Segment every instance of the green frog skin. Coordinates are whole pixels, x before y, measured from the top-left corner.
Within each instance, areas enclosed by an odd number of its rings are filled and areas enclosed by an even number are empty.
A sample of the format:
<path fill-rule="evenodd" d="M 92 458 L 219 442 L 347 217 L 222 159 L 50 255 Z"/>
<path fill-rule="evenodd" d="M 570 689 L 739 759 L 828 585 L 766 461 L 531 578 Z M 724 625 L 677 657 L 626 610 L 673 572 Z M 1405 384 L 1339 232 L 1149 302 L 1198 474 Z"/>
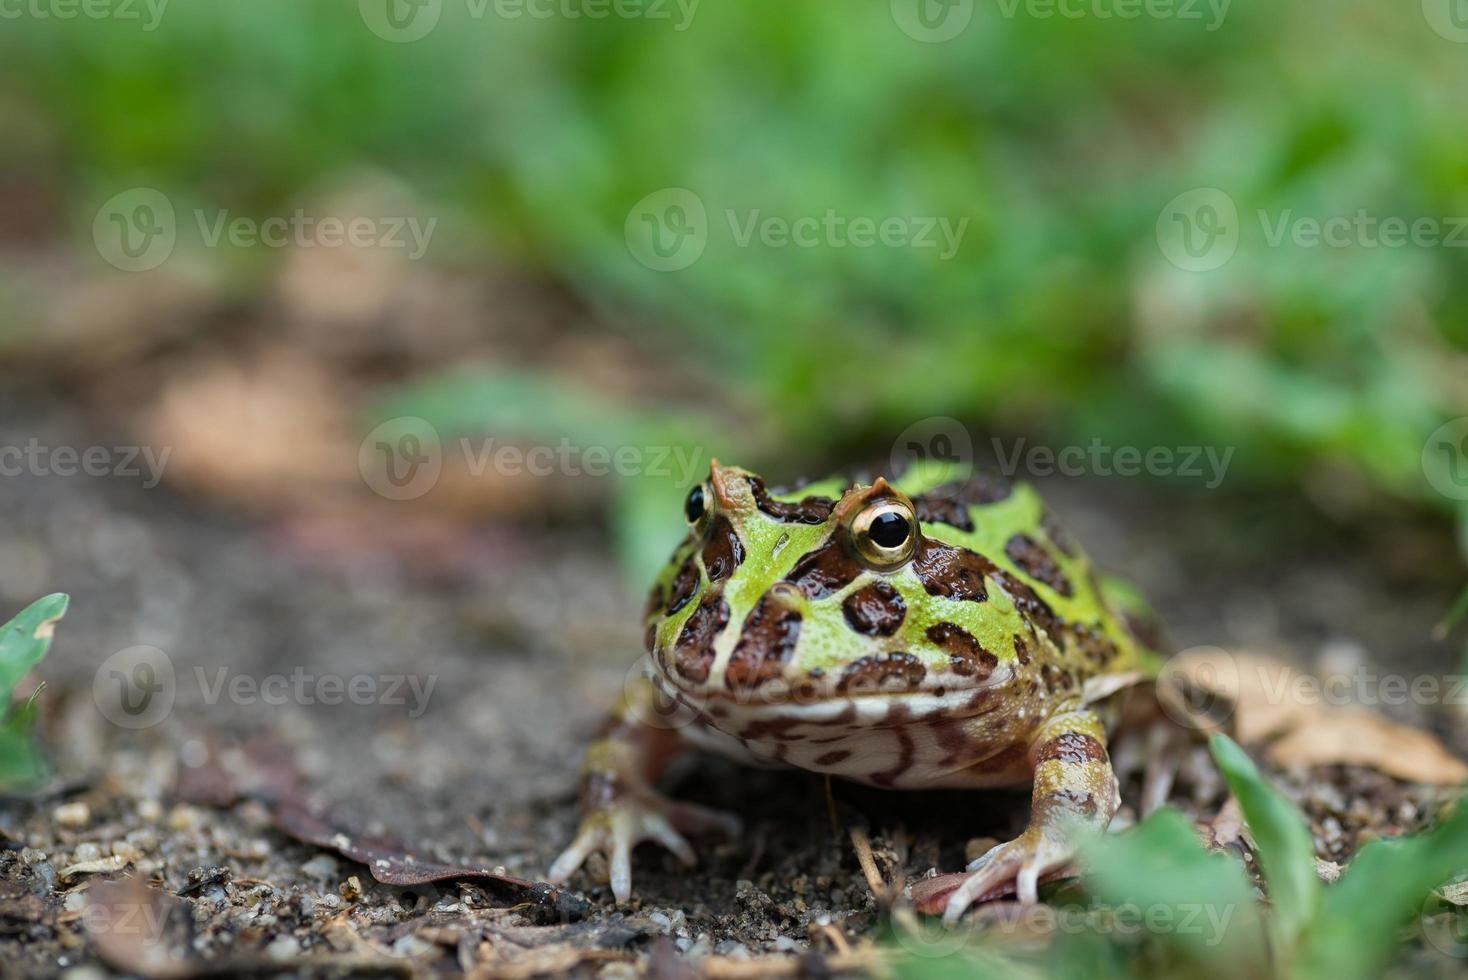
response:
<path fill-rule="evenodd" d="M 1032 814 L 1026 831 L 977 859 L 947 901 L 945 917 L 952 922 L 979 899 L 1011 886 L 1024 903 L 1036 902 L 1039 879 L 1069 863 L 1083 837 L 1104 831 L 1120 801 L 1105 741 L 1112 693 L 1155 676 L 1161 659 L 1148 648 L 1124 592 L 1102 584 L 1086 556 L 1050 516 L 1036 492 L 1026 484 L 984 476 L 954 482 L 945 467 L 918 464 L 891 482 L 830 478 L 790 492 L 772 491 L 755 473 L 714 463 L 707 481 L 691 490 L 684 509 L 690 531 L 652 587 L 645 615 L 648 664 L 645 678 L 631 684 L 583 764 L 582 829 L 549 871 L 550 881 L 565 881 L 593 851 L 608 856 L 612 891 L 620 902 L 631 897 L 631 849 L 641 841 L 657 842 L 691 865 L 696 855 L 684 835 L 713 830 L 737 834 L 738 822 L 725 814 L 661 797 L 653 788 L 660 771 L 684 747 L 714 750 L 756 764 L 782 764 L 894 790 L 1032 785 Z M 677 701 L 685 724 L 670 724 L 650 706 Z"/>

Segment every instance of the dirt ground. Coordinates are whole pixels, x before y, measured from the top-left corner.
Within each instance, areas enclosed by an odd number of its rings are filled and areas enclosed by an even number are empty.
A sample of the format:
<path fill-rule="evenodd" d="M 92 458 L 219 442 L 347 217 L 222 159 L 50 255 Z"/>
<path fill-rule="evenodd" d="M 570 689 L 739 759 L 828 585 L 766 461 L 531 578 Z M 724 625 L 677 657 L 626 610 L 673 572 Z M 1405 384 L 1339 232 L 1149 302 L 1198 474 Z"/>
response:
<path fill-rule="evenodd" d="M 596 864 L 556 896 L 485 878 L 397 886 L 375 882 L 368 866 L 340 854 L 359 832 L 403 840 L 419 861 L 471 866 L 535 881 L 576 829 L 576 776 L 581 750 L 639 652 L 638 596 L 622 584 L 597 524 L 470 527 L 453 561 L 407 560 L 394 551 L 346 560 L 314 530 L 254 518 L 130 479 L 3 477 L 0 594 L 6 611 L 49 591 L 69 591 L 73 602 L 41 673 L 43 733 L 59 775 L 39 796 L 0 801 L 0 973 L 19 976 L 202 975 L 444 975 L 477 968 L 484 976 L 690 974 L 690 962 L 730 977 L 774 969 L 818 975 L 859 965 L 862 939 L 879 931 L 882 913 L 855 858 L 848 830 L 868 829 L 884 880 L 959 868 L 977 839 L 1014 833 L 1026 816 L 1025 794 L 883 794 L 797 773 L 742 770 L 721 760 L 693 759 L 676 773 L 680 795 L 740 813 L 748 829 L 740 842 L 705 842 L 693 873 L 652 848 L 637 854 L 632 905 L 616 907 Z M 1138 580 L 1163 615 L 1173 647 L 1207 644 L 1263 650 L 1306 664 L 1357 659 L 1405 672 L 1455 670 L 1454 648 L 1429 636 L 1457 589 L 1452 544 L 1441 528 L 1403 515 L 1365 531 L 1289 496 L 1164 491 L 1122 482 L 1055 480 L 1041 490 L 1099 561 Z M 1413 830 L 1428 816 L 1437 792 L 1363 770 L 1334 767 L 1276 774 L 1312 818 L 1322 859 L 1346 861 L 1362 835 Z M 131 731 L 107 721 L 93 697 L 104 660 L 138 644 L 162 649 L 174 672 L 169 711 L 152 726 Z M 105 423 L 72 415 L 44 395 L 8 394 L 0 418 L 0 444 L 108 445 Z M 281 705 L 216 684 L 281 675 L 369 677 L 386 703 L 327 705 L 294 693 Z M 331 813 L 323 848 L 281 830 L 282 800 Z M 165 916 L 132 929 L 118 910 L 139 907 L 124 875 L 162 884 Z M 1176 789 L 1173 803 L 1206 816 L 1222 803 L 1217 780 L 1202 772 Z M 1443 712 L 1392 710 L 1402 720 L 1434 729 L 1461 755 L 1467 730 Z M 402 676 L 418 680 L 423 697 L 403 688 L 389 699 L 386 686 Z M 746 961 L 774 954 L 782 965 Z"/>

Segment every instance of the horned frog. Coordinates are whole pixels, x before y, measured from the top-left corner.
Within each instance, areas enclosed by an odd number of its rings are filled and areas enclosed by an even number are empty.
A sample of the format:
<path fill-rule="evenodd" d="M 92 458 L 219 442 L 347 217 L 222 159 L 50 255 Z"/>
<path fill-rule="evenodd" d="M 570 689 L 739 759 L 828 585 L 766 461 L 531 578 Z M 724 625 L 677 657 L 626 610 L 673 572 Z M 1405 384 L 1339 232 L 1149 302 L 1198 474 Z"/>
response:
<path fill-rule="evenodd" d="M 1020 836 L 981 855 L 946 902 L 945 919 L 954 920 L 975 902 L 1011 886 L 1024 903 L 1035 903 L 1039 879 L 1071 862 L 1081 838 L 1105 830 L 1120 802 L 1106 743 L 1112 694 L 1156 675 L 1159 663 L 1126 591 L 1106 585 L 1028 485 L 985 475 L 953 482 L 948 468 L 919 463 L 891 481 L 830 478 L 787 493 L 769 489 L 758 475 L 714 462 L 707 480 L 690 491 L 684 509 L 690 531 L 654 584 L 646 607 L 647 676 L 629 685 L 601 738 L 589 748 L 582 773 L 584 821 L 576 838 L 550 868 L 549 879 L 563 882 L 594 851 L 609 857 L 611 889 L 620 902 L 631 895 L 631 849 L 642 840 L 657 842 L 691 865 L 695 854 L 682 834 L 739 828 L 729 815 L 661 797 L 652 787 L 663 767 L 684 746 L 712 749 L 757 764 L 782 764 L 895 790 L 1033 785 L 1031 822 Z M 649 705 L 672 698 L 685 713 L 686 724 L 649 723 Z"/>

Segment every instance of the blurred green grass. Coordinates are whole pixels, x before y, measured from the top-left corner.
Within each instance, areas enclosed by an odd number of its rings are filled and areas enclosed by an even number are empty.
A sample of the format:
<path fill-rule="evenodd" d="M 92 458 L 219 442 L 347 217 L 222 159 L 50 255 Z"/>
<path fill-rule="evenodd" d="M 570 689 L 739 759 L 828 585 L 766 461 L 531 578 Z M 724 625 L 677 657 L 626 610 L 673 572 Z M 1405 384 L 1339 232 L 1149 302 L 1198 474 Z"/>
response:
<path fill-rule="evenodd" d="M 1204 20 L 1006 17 L 1002 5 L 978 4 L 968 29 L 946 44 L 921 43 L 900 31 L 888 4 L 699 4 L 686 31 L 672 20 L 504 17 L 446 0 L 438 27 L 416 43 L 391 43 L 371 33 L 355 3 L 172 1 L 152 31 L 133 21 L 18 17 L 0 33 L 0 161 L 8 180 L 52 203 L 57 232 L 91 261 L 90 224 L 100 202 L 127 186 L 152 185 L 179 199 L 256 216 L 283 213 L 304 190 L 364 165 L 395 173 L 438 212 L 528 273 L 564 284 L 678 359 L 698 361 L 765 413 L 775 437 L 808 458 L 935 413 L 1085 443 L 1237 446 L 1232 476 L 1272 482 L 1327 477 L 1449 512 L 1455 505 L 1423 480 L 1422 443 L 1439 423 L 1468 412 L 1468 266 L 1461 248 L 1272 245 L 1257 215 L 1448 217 L 1468 213 L 1468 132 L 1460 124 L 1468 49 L 1435 34 L 1415 3 L 1396 9 L 1357 0 L 1320 9 L 1236 2 L 1215 31 Z M 939 216 L 968 222 L 960 250 L 946 262 L 932 249 L 738 246 L 724 216 L 739 215 Z M 658 273 L 633 260 L 622 232 L 631 207 L 666 186 L 691 189 L 709 210 L 709 246 L 690 268 Z M 1169 264 L 1157 242 L 1158 217 L 1174 196 L 1202 186 L 1224 189 L 1240 212 L 1240 248 L 1222 268 L 1190 273 Z"/>

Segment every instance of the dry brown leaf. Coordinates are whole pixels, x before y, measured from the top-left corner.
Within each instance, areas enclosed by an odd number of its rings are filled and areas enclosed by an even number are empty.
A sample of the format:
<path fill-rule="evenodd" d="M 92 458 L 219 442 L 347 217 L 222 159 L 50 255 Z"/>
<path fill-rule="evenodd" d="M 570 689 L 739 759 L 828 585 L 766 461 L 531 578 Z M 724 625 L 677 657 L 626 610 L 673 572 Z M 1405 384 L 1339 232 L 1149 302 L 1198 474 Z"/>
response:
<path fill-rule="evenodd" d="M 1451 786 L 1468 780 L 1468 766 L 1453 756 L 1429 733 L 1396 723 L 1366 708 L 1350 707 L 1334 707 L 1321 709 L 1270 746 L 1265 753 L 1277 765 L 1355 764 L 1369 767 L 1405 781 Z"/>
<path fill-rule="evenodd" d="M 1324 700 L 1315 679 L 1274 658 L 1255 653 L 1202 647 L 1184 652 L 1169 664 L 1168 672 L 1231 701 L 1233 733 L 1239 742 L 1249 744 L 1275 738 L 1266 750 L 1267 759 L 1279 766 L 1349 764 L 1364 766 L 1405 781 L 1451 786 L 1468 781 L 1468 766 L 1448 752 L 1432 734 L 1393 721 L 1366 707 L 1333 705 Z"/>

